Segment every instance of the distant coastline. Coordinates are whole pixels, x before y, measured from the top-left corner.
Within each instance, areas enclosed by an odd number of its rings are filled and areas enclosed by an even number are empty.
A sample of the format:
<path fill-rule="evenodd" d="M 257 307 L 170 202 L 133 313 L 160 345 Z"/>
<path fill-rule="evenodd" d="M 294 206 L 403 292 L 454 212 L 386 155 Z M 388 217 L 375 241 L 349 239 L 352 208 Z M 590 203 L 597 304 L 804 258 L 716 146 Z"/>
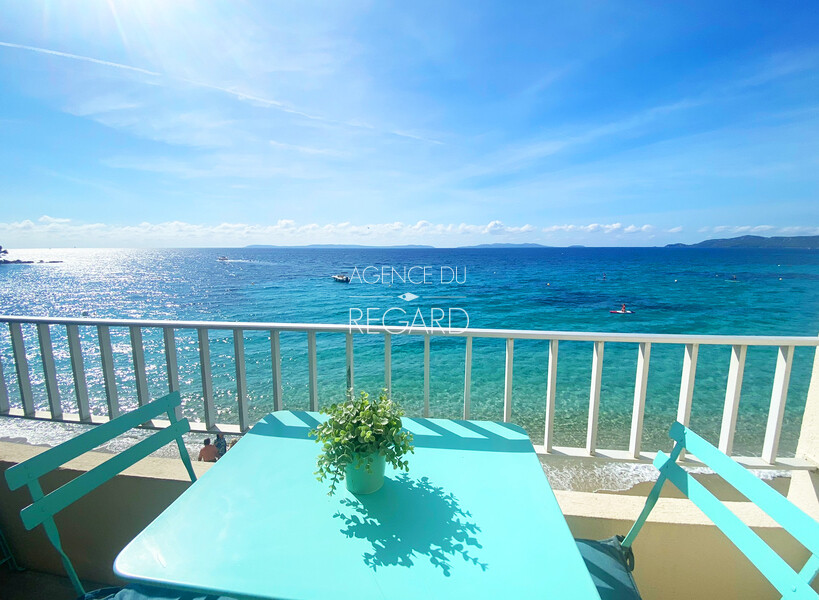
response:
<path fill-rule="evenodd" d="M 791 248 L 802 249 L 819 249 L 819 236 L 765 237 L 761 236 L 748 235 L 733 238 L 711 239 L 694 244 L 669 244 L 664 247 L 669 248 L 760 248 L 783 249 Z"/>
<path fill-rule="evenodd" d="M 550 248 L 554 247 L 535 243 L 492 243 L 464 246 L 459 246 L 452 248 L 444 248 L 428 245 L 394 245 L 388 246 L 345 244 L 314 244 L 299 246 L 286 246 L 254 244 L 245 246 L 245 248 L 252 249 L 287 248 L 295 248 L 302 249 L 306 248 L 325 249 L 477 249 L 496 248 L 500 249 L 529 248 Z"/>

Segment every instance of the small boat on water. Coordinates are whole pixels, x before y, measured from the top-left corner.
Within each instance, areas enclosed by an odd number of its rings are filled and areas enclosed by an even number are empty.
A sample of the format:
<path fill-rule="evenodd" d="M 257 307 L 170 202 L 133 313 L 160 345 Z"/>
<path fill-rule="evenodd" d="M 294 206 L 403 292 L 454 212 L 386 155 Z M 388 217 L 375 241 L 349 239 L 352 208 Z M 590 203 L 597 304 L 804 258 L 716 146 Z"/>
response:
<path fill-rule="evenodd" d="M 335 282 L 349 283 L 350 282 L 350 278 L 346 275 L 342 274 L 338 274 L 332 276 Z"/>
<path fill-rule="evenodd" d="M 222 261 L 227 261 L 229 260 L 228 257 L 224 256 L 219 256 L 217 259 L 217 260 Z"/>

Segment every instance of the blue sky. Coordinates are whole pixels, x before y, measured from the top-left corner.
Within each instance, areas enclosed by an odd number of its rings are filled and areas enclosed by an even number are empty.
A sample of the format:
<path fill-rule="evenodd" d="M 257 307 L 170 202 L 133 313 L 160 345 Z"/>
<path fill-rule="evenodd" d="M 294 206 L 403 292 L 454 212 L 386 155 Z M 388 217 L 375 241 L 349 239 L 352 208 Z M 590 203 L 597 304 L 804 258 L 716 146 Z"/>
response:
<path fill-rule="evenodd" d="M 765 235 L 819 234 L 819 15 L 814 2 L 470 2 L 346 2 L 26 1 L 0 1 L 0 243 L 8 247 L 77 246 L 239 246 L 256 243 L 285 244 L 326 243 L 461 245 L 500 242 L 605 245 L 656 245 L 754 233 Z"/>

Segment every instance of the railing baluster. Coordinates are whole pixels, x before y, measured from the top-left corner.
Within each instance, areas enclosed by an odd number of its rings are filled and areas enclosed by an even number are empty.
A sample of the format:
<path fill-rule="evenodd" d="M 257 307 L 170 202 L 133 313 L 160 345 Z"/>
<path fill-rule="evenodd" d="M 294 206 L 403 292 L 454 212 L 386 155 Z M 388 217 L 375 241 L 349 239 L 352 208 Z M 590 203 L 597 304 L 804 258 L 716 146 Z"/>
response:
<path fill-rule="evenodd" d="M 130 335 L 137 396 L 138 404 L 142 406 L 150 402 L 145 367 L 145 362 L 143 340 L 141 327 L 133 325 L 130 329 Z"/>
<path fill-rule="evenodd" d="M 0 353 L 0 415 L 8 415 L 10 408 L 8 390 L 4 375 L 2 361 L 2 356 Z"/>
<path fill-rule="evenodd" d="M 163 336 L 165 355 L 166 368 L 169 392 L 179 391 L 178 363 L 175 338 L 175 332 L 173 327 L 163 327 Z"/>
<path fill-rule="evenodd" d="M 466 340 L 465 357 L 464 393 L 464 402 L 463 415 L 464 419 L 469 419 L 471 410 L 471 385 L 472 363 L 472 344 L 473 340 L 472 336 L 467 336 Z"/>
<path fill-rule="evenodd" d="M 354 360 L 353 337 L 352 333 L 349 330 L 346 334 L 346 378 L 347 390 L 353 390 L 354 386 Z"/>
<path fill-rule="evenodd" d="M 512 400 L 513 378 L 514 338 L 507 338 L 506 343 L 505 364 L 504 397 L 503 422 L 510 422 L 512 414 Z"/>
<path fill-rule="evenodd" d="M 308 331 L 308 345 L 309 391 L 309 410 L 314 411 L 318 410 L 317 362 L 316 349 L 316 333 L 313 331 Z"/>
<path fill-rule="evenodd" d="M 685 426 L 689 425 L 697 367 L 699 344 L 694 343 L 692 344 L 686 344 L 685 348 L 677 415 L 676 420 Z M 683 449 L 678 456 L 680 460 L 685 459 L 685 450 Z"/>
<path fill-rule="evenodd" d="M 29 417 L 33 417 L 35 413 L 33 398 L 30 379 L 30 375 L 22 331 L 20 323 L 9 323 L 9 327 L 16 370 L 19 390 L 20 391 L 24 415 Z"/>
<path fill-rule="evenodd" d="M 98 337 L 100 348 L 100 354 L 109 419 L 114 419 L 120 415 L 116 382 L 109 326 L 105 325 L 98 325 Z"/>
<path fill-rule="evenodd" d="M 745 345 L 733 345 L 732 349 L 723 415 L 719 444 L 719 450 L 730 456 L 732 452 L 737 417 L 742 385 L 747 348 Z"/>
<path fill-rule="evenodd" d="M 385 388 L 387 393 L 390 398 L 392 393 L 391 384 L 392 369 L 391 364 L 391 333 L 384 333 L 384 359 L 385 381 Z"/>
<path fill-rule="evenodd" d="M 44 375 L 51 417 L 52 420 L 62 420 L 62 409 L 56 375 L 56 370 L 53 352 L 53 348 L 50 330 L 50 326 L 46 323 L 37 323 L 38 338 L 41 354 Z"/>
<path fill-rule="evenodd" d="M 595 341 L 594 345 L 592 367 L 592 373 L 590 391 L 589 414 L 588 421 L 586 450 L 589 455 L 593 455 L 596 447 L 599 411 L 600 393 L 601 389 L 604 347 L 604 341 Z"/>
<path fill-rule="evenodd" d="M 689 425 L 692 402 L 696 373 L 698 356 L 699 344 L 686 344 L 684 358 L 679 399 L 677 415 L 677 421 L 686 426 Z"/>
<path fill-rule="evenodd" d="M 639 345 L 633 407 L 632 422 L 630 435 L 629 450 L 630 454 L 635 458 L 639 458 L 641 447 L 647 383 L 651 347 L 651 343 L 642 341 Z"/>
<path fill-rule="evenodd" d="M 179 391 L 178 363 L 175 338 L 175 332 L 173 327 L 163 327 L 163 338 L 165 354 L 165 361 L 169 392 Z M 183 417 L 182 408 L 181 404 L 174 407 L 174 414 L 177 420 L 181 420 Z"/>
<path fill-rule="evenodd" d="M 206 429 L 211 429 L 215 426 L 216 412 L 214 402 L 209 340 L 209 333 L 207 328 L 202 327 L 197 329 L 200 360 L 200 370 L 201 374 L 204 406 L 204 416 Z"/>
<path fill-rule="evenodd" d="M 553 428 L 555 407 L 558 357 L 558 349 L 559 341 L 556 339 L 551 339 L 549 345 L 549 350 L 547 380 L 546 409 L 544 432 L 544 446 L 546 452 L 551 452 L 553 444 Z"/>
<path fill-rule="evenodd" d="M 88 389 L 84 366 L 84 362 L 79 334 L 78 326 L 73 324 L 68 324 L 66 327 L 72 373 L 74 382 L 74 386 L 78 409 L 79 419 L 84 422 L 90 422 L 91 418 L 88 395 Z"/>
<path fill-rule="evenodd" d="M 273 397 L 273 410 L 276 411 L 282 410 L 282 386 L 281 363 L 281 353 L 279 332 L 276 330 L 270 330 L 272 375 Z"/>
<path fill-rule="evenodd" d="M 430 411 L 430 335 L 425 333 L 424 338 L 424 403 L 423 416 L 425 417 L 429 417 Z"/>
<path fill-rule="evenodd" d="M 794 353 L 794 346 L 781 346 L 778 352 L 776 368 L 772 391 L 771 402 L 762 453 L 762 457 L 768 464 L 774 464 L 777 454 L 789 384 L 791 370 Z"/>
<path fill-rule="evenodd" d="M 235 366 L 239 424 L 240 430 L 243 432 L 249 428 L 248 417 L 247 391 L 246 370 L 243 330 L 234 328 L 233 333 Z"/>

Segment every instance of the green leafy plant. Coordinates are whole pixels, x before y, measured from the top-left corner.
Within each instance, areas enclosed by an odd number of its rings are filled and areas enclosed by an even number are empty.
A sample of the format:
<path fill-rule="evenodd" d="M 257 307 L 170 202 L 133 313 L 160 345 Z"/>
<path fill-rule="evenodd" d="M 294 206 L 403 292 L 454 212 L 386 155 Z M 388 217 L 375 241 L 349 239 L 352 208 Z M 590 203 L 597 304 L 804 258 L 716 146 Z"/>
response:
<path fill-rule="evenodd" d="M 322 446 L 322 451 L 318 458 L 316 475 L 319 481 L 330 480 L 329 496 L 334 493 L 338 483 L 344 479 L 347 466 L 354 463 L 355 468 L 364 468 L 372 473 L 373 456 L 377 454 L 383 455 L 387 463 L 399 470 L 408 471 L 408 463 L 404 458 L 407 453 L 414 452 L 411 434 L 403 430 L 401 418 L 405 411 L 383 390 L 375 401 L 369 399 L 369 394 L 363 392 L 356 398 L 350 389 L 345 401 L 322 409 L 321 413 L 329 415 L 329 419 L 310 432 Z"/>

